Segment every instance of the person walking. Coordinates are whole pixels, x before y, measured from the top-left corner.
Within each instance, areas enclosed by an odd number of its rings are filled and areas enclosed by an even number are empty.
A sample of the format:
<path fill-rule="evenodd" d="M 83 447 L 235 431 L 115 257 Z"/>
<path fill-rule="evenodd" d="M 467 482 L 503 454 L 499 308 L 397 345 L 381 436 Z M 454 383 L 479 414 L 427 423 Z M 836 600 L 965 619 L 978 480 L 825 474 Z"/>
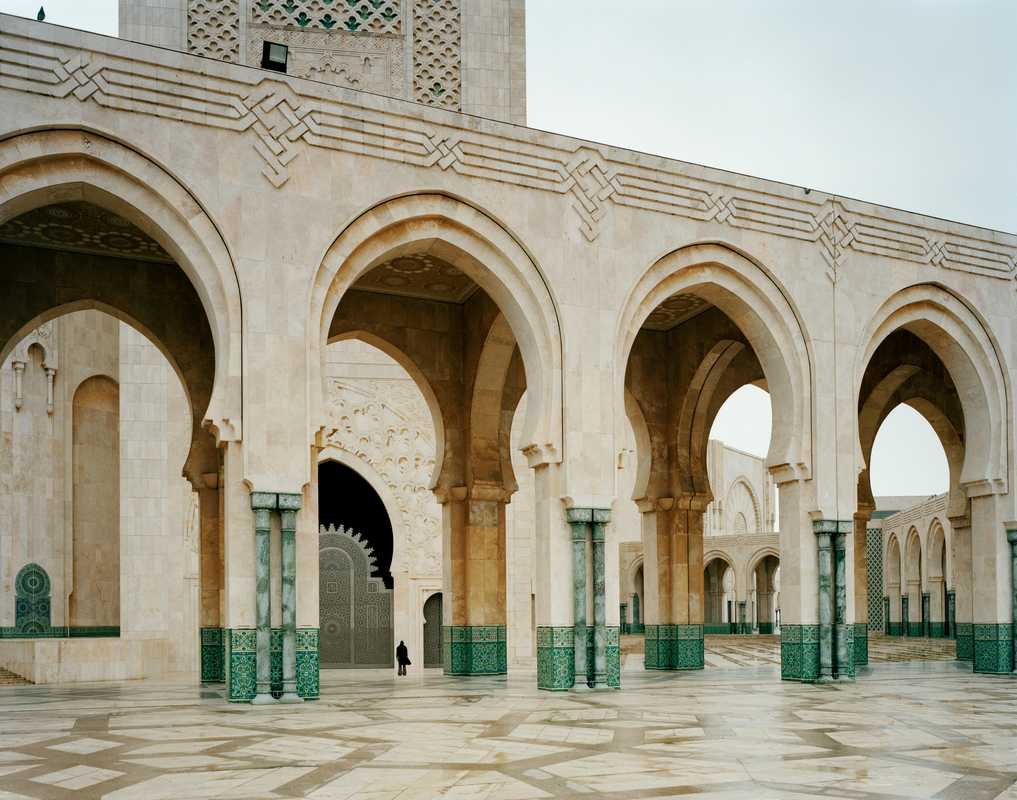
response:
<path fill-rule="evenodd" d="M 396 649 L 396 658 L 398 665 L 398 676 L 404 676 L 407 674 L 406 667 L 412 664 L 408 656 L 408 650 L 404 642 L 402 639 Z"/>

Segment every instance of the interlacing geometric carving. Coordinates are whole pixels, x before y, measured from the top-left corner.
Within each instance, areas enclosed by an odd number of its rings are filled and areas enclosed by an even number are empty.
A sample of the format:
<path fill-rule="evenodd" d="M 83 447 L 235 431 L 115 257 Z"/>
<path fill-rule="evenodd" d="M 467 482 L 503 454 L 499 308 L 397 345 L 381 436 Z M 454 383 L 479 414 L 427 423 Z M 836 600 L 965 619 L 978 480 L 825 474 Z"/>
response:
<path fill-rule="evenodd" d="M 461 16 L 459 0 L 417 0 L 414 4 L 413 44 L 414 60 L 414 98 L 417 102 L 452 110 L 461 110 Z"/>
<path fill-rule="evenodd" d="M 187 10 L 187 35 L 188 51 L 194 54 L 233 63 L 240 63 L 240 0 L 189 0 Z"/>
<path fill-rule="evenodd" d="M 215 72 L 211 81 L 206 63 L 165 67 L 98 50 L 74 51 L 42 39 L 2 32 L 0 42 L 5 69 L 0 72 L 0 86 L 56 98 L 71 98 L 126 112 L 138 113 L 239 132 L 255 131 L 255 149 L 266 163 L 263 173 L 277 188 L 289 179 L 288 167 L 306 146 L 378 158 L 427 169 L 452 170 L 461 175 L 570 197 L 582 235 L 592 242 L 599 236 L 601 222 L 613 207 L 628 207 L 775 235 L 817 245 L 834 279 L 850 253 L 863 253 L 1013 281 L 1017 271 L 1017 247 L 1004 236 L 926 218 L 897 222 L 888 212 L 868 204 L 771 182 L 746 183 L 739 176 L 667 159 L 602 148 L 562 137 L 540 136 L 504 125 L 492 133 L 453 119 L 439 122 L 384 108 L 389 102 L 362 96 L 341 98 L 308 84 L 299 95 L 289 84 L 260 72 Z"/>
<path fill-rule="evenodd" d="M 429 486 L 435 463 L 435 448 L 429 411 L 416 386 L 409 381 L 379 380 L 358 380 L 355 386 L 333 378 L 328 387 L 330 428 L 326 431 L 326 443 L 351 454 L 370 466 L 384 481 L 399 509 L 402 530 L 406 532 L 407 542 L 396 541 L 396 556 L 402 559 L 411 574 L 419 577 L 441 575 L 441 510 Z"/>
<path fill-rule="evenodd" d="M 250 0 L 251 22 L 279 27 L 286 26 L 304 29 L 345 30 L 353 33 L 388 34 L 401 35 L 402 29 L 401 0 Z"/>

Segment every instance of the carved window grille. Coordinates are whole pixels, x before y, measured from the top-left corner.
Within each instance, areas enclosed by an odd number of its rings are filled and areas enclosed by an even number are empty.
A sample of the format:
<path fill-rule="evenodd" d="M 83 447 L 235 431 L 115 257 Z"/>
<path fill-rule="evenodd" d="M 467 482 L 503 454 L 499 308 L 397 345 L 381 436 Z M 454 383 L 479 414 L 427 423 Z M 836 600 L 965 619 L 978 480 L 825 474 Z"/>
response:
<path fill-rule="evenodd" d="M 188 23 L 188 52 L 233 63 L 240 63 L 240 0 L 191 0 L 188 5 L 187 19 Z"/>
<path fill-rule="evenodd" d="M 461 16 L 459 0 L 417 0 L 414 6 L 414 44 L 414 98 L 417 102 L 453 110 L 461 110 Z"/>
<path fill-rule="evenodd" d="M 251 20 L 254 24 L 332 31 L 343 31 L 361 34 L 398 35 L 402 33 L 401 0 L 251 0 Z"/>

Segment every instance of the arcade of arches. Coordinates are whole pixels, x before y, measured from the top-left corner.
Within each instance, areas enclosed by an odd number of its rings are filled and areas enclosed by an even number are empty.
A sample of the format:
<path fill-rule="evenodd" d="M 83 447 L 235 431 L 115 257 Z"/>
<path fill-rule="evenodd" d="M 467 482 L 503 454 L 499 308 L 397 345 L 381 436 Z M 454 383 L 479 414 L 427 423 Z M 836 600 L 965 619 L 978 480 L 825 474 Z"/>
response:
<path fill-rule="evenodd" d="M 956 638 L 956 657 L 978 673 L 1011 673 L 1017 553 L 1013 306 L 1017 237 L 463 115 L 462 103 L 437 108 L 179 53 L 3 17 L 0 128 L 0 665 L 40 683 L 188 674 L 223 684 L 230 703 L 295 703 L 320 697 L 322 668 L 390 665 L 395 643 L 406 641 L 415 671 L 439 665 L 448 677 L 530 673 L 541 690 L 623 687 L 622 634 L 643 633 L 647 671 L 702 670 L 707 633 L 778 634 L 782 679 L 806 682 L 851 679 L 867 661 L 869 633 Z M 915 507 L 874 498 L 868 468 L 877 430 L 902 402 L 927 418 L 948 456 L 949 492 Z M 767 390 L 774 410 L 769 451 L 759 459 L 710 440 L 711 425 L 727 398 L 748 384 Z M 127 76 L 144 76 L 150 95 L 118 95 Z"/>

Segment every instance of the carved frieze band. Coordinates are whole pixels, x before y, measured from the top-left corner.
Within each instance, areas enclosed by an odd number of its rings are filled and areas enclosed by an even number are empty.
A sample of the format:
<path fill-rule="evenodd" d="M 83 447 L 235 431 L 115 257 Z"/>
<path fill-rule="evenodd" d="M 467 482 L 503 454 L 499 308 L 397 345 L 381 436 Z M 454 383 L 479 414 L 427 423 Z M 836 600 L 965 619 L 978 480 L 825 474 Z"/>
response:
<path fill-rule="evenodd" d="M 306 145 L 390 160 L 423 168 L 451 170 L 464 175 L 567 196 L 578 217 L 580 231 L 591 242 L 599 235 L 600 223 L 613 206 L 625 206 L 763 232 L 816 244 L 825 258 L 832 280 L 850 252 L 865 253 L 1001 278 L 1013 277 L 1017 268 L 1017 247 L 971 227 L 969 234 L 945 230 L 873 214 L 841 199 L 781 186 L 750 188 L 737 175 L 707 175 L 704 168 L 621 154 L 560 137 L 536 141 L 508 126 L 496 133 L 474 129 L 454 119 L 441 123 L 339 99 L 298 94 L 286 81 L 250 72 L 250 83 L 184 68 L 172 69 L 98 52 L 69 52 L 50 42 L 2 33 L 0 43 L 5 68 L 0 73 L 0 86 L 60 98 L 74 98 L 110 108 L 253 134 L 255 148 L 265 163 L 263 174 L 278 188 L 288 180 L 288 167 Z"/>

